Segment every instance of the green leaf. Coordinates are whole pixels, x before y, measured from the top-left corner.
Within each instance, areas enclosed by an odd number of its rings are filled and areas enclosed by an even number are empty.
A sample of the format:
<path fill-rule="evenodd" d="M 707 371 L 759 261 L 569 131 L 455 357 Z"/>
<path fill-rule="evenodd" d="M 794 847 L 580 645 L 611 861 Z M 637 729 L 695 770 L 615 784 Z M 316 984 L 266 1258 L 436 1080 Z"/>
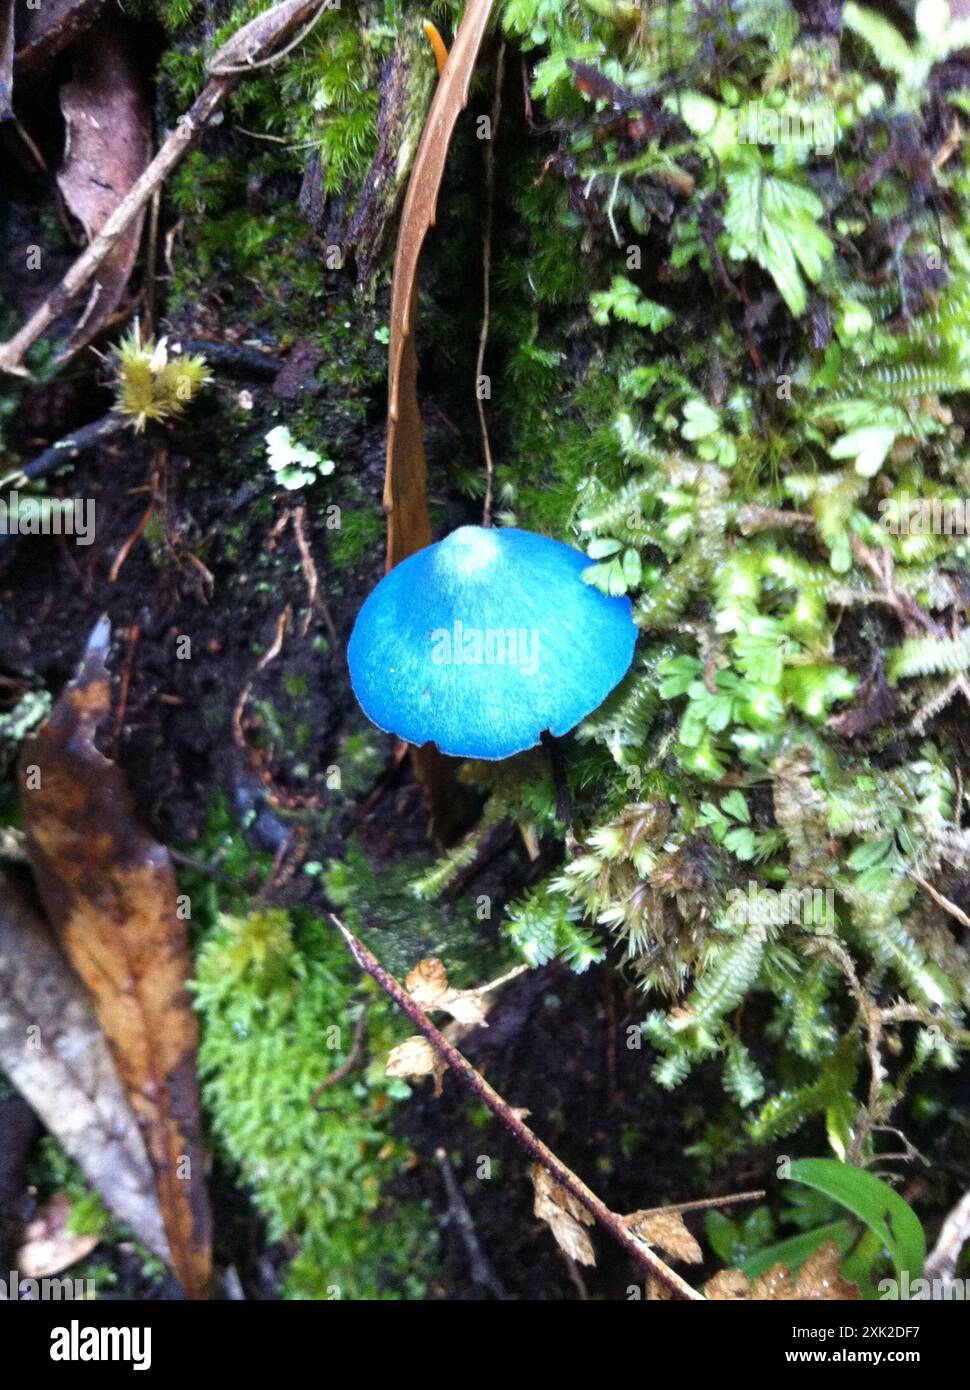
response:
<path fill-rule="evenodd" d="M 831 1159 L 799 1159 L 790 1164 L 788 1177 L 830 1197 L 861 1220 L 880 1240 L 890 1256 L 899 1275 L 906 1271 L 912 1279 L 921 1277 L 925 1256 L 925 1237 L 920 1221 L 908 1203 L 882 1180 L 865 1171 Z"/>
<path fill-rule="evenodd" d="M 798 316 L 806 310 L 807 294 L 801 272 L 813 283 L 819 279 L 823 263 L 833 256 L 833 243 L 817 222 L 824 212 L 823 204 L 810 189 L 794 182 L 767 174 L 761 164 L 751 164 L 727 174 L 728 196 L 724 217 L 725 229 L 730 239 L 730 254 L 736 259 L 753 258 L 771 275 L 791 312 Z"/>
<path fill-rule="evenodd" d="M 267 461 L 279 484 L 289 490 L 296 490 L 314 481 L 317 476 L 326 476 L 334 471 L 335 465 L 332 460 L 322 458 L 320 454 L 292 438 L 289 428 L 281 424 L 270 430 L 265 437 L 267 448 Z"/>
<path fill-rule="evenodd" d="M 623 574 L 627 588 L 636 588 L 642 581 L 642 563 L 639 551 L 629 547 L 624 553 L 622 560 Z"/>
<path fill-rule="evenodd" d="M 738 789 L 734 789 L 721 799 L 721 809 L 733 818 L 746 824 L 750 824 L 750 812 L 747 801 L 743 793 Z"/>
<path fill-rule="evenodd" d="M 847 858 L 847 865 L 853 869 L 864 870 L 882 863 L 892 852 L 894 845 L 894 840 L 890 837 L 866 841 L 855 848 Z"/>
<path fill-rule="evenodd" d="M 720 427 L 720 420 L 718 415 L 702 398 L 696 397 L 684 403 L 684 424 L 681 431 L 684 438 L 691 441 L 703 439 L 716 432 Z"/>
<path fill-rule="evenodd" d="M 592 293 L 590 301 L 592 315 L 595 322 L 604 327 L 612 314 L 615 319 L 649 329 L 656 334 L 674 322 L 674 315 L 669 309 L 643 296 L 635 284 L 625 276 L 615 275 L 608 290 Z"/>
<path fill-rule="evenodd" d="M 851 0 L 843 9 L 843 22 L 846 28 L 860 37 L 868 44 L 881 67 L 904 78 L 909 75 L 916 61 L 913 51 L 895 26 L 874 11 L 861 7 Z"/>
<path fill-rule="evenodd" d="M 778 1263 L 783 1264 L 795 1275 L 812 1253 L 830 1240 L 834 1240 L 841 1255 L 845 1254 L 850 1247 L 854 1234 L 852 1225 L 848 1220 L 842 1219 L 799 1234 L 766 1247 L 747 1258 L 739 1266 L 751 1281 Z"/>
<path fill-rule="evenodd" d="M 853 459 L 856 473 L 863 477 L 874 477 L 879 471 L 896 439 L 896 430 L 888 426 L 872 426 L 844 433 L 830 446 L 829 453 L 833 459 Z"/>
<path fill-rule="evenodd" d="M 622 547 L 622 542 L 611 538 L 599 538 L 590 542 L 587 548 L 587 554 L 591 560 L 601 560 L 618 552 Z"/>

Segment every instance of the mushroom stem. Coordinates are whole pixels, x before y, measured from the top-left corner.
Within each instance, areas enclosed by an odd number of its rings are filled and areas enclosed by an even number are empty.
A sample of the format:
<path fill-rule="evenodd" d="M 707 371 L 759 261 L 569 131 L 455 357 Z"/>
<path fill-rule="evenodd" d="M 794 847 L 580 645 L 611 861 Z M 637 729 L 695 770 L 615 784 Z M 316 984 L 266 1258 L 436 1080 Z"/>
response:
<path fill-rule="evenodd" d="M 568 828 L 572 826 L 572 807 L 561 743 L 550 731 L 546 730 L 541 733 L 541 741 L 548 751 L 556 797 L 556 815 L 558 820 Z"/>

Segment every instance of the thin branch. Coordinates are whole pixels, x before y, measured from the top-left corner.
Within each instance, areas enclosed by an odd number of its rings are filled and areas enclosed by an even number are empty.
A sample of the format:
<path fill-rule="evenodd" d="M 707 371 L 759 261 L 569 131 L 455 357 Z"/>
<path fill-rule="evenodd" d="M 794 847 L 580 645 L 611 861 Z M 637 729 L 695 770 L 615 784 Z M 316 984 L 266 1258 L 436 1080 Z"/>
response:
<path fill-rule="evenodd" d="M 683 1203 L 668 1205 L 639 1212 L 636 1216 L 667 1214 L 682 1214 L 697 1211 L 719 1209 L 723 1207 L 764 1199 L 766 1190 L 752 1190 L 743 1192 L 694 1200 Z"/>
<path fill-rule="evenodd" d="M 893 609 L 906 635 L 911 636 L 917 633 L 925 632 L 937 636 L 945 636 L 944 630 L 907 591 L 896 585 L 892 553 L 887 548 L 877 552 L 863 542 L 858 536 L 852 535 L 849 540 L 856 563 L 869 570 L 878 587 L 871 597 L 886 604 Z"/>
<path fill-rule="evenodd" d="M 0 485 L 17 485 L 22 481 L 37 481 L 60 467 L 65 467 L 83 452 L 121 433 L 126 423 L 122 416 L 112 411 L 94 421 L 79 428 L 50 446 L 25 465 L 22 470 L 17 470 L 0 479 Z"/>
<path fill-rule="evenodd" d="M 261 14 L 234 34 L 209 63 L 210 77 L 195 103 L 177 122 L 175 129 L 84 251 L 53 290 L 10 340 L 0 345 L 0 371 L 23 377 L 30 376 L 22 361 L 27 352 L 66 309 L 94 275 L 119 238 L 170 173 L 200 138 L 203 130 L 245 74 L 271 53 L 319 8 L 321 0 L 282 0 L 281 4 Z"/>
<path fill-rule="evenodd" d="M 277 617 L 273 642 L 260 659 L 250 680 L 242 690 L 234 710 L 232 724 L 234 741 L 239 748 L 243 749 L 247 746 L 242 722 L 246 707 L 251 697 L 255 676 L 262 672 L 279 654 L 282 648 L 287 625 L 292 615 L 292 606 L 288 603 Z"/>
<path fill-rule="evenodd" d="M 473 1218 L 459 1186 L 445 1149 L 440 1146 L 435 1152 L 435 1159 L 439 1167 L 448 1200 L 449 1208 L 446 1220 L 456 1228 L 469 1260 L 470 1276 L 475 1283 L 485 1288 L 497 1299 L 501 1300 L 505 1298 L 504 1290 L 482 1250 L 477 1238 Z"/>
<path fill-rule="evenodd" d="M 502 87 L 504 75 L 505 40 L 500 43 L 496 64 L 494 97 L 491 112 L 489 136 L 485 146 L 485 211 L 483 231 L 483 310 L 475 372 L 476 401 L 481 431 L 486 471 L 486 485 L 483 509 L 483 525 L 488 528 L 491 524 L 494 472 L 494 465 L 483 398 L 480 387 L 490 326 L 491 270 L 494 206 L 495 162 L 494 148 L 501 112 Z"/>
<path fill-rule="evenodd" d="M 676 1297 L 686 1300 L 704 1301 L 702 1296 L 624 1226 L 622 1219 L 610 1210 L 600 1198 L 545 1145 L 496 1091 L 434 1025 L 410 995 L 336 915 L 330 913 L 330 919 L 341 933 L 360 968 L 366 972 L 407 1016 L 439 1056 L 558 1184 L 571 1194 L 626 1250 L 631 1256 Z"/>
<path fill-rule="evenodd" d="M 332 1086 L 341 1082 L 351 1073 L 355 1066 L 364 1046 L 369 1005 L 364 1002 L 355 1022 L 351 1044 L 345 1059 L 318 1084 L 311 1096 L 311 1106 L 316 1110 L 321 1095 Z"/>
<path fill-rule="evenodd" d="M 308 608 L 301 632 L 303 636 L 307 634 L 315 609 L 319 609 L 332 644 L 335 651 L 339 646 L 339 641 L 331 613 L 325 600 L 320 593 L 318 574 L 304 533 L 305 507 L 301 505 L 294 510 L 292 522 L 295 539 L 300 555 L 302 569 L 308 592 Z"/>
<path fill-rule="evenodd" d="M 922 877 L 914 871 L 910 871 L 910 876 L 919 886 L 939 907 L 952 916 L 963 926 L 970 928 L 970 917 L 956 904 L 937 890 L 929 881 Z"/>

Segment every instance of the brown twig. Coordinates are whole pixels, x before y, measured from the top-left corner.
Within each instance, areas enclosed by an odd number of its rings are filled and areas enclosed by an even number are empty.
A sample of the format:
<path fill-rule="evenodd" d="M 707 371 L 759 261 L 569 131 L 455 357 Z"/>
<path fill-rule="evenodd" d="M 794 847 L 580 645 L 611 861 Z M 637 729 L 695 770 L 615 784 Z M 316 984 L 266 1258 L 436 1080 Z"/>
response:
<path fill-rule="evenodd" d="M 328 1089 L 344 1080 L 353 1069 L 361 1052 L 364 1042 L 368 1011 L 366 1002 L 361 1008 L 355 1023 L 350 1047 L 346 1058 L 319 1083 L 311 1095 L 311 1106 L 316 1109 L 321 1095 Z"/>
<path fill-rule="evenodd" d="M 140 637 L 140 628 L 138 624 L 134 624 L 131 628 L 128 635 L 128 649 L 121 675 L 118 704 L 113 733 L 116 742 L 120 737 L 126 711 L 134 658 L 135 649 Z"/>
<path fill-rule="evenodd" d="M 260 659 L 253 673 L 254 677 L 265 669 L 278 655 L 281 650 L 287 625 L 292 614 L 291 604 L 287 604 L 277 617 L 273 642 Z M 235 708 L 232 722 L 234 741 L 239 748 L 246 748 L 246 743 L 242 723 L 245 709 L 252 693 L 253 681 L 252 678 L 246 685 L 240 695 Z"/>
<path fill-rule="evenodd" d="M 491 523 L 494 471 L 494 465 L 481 385 L 490 324 L 491 270 L 494 209 L 495 160 L 494 151 L 501 111 L 502 87 L 504 75 L 505 42 L 500 42 L 496 64 L 494 96 L 491 111 L 489 137 L 485 144 L 485 213 L 483 225 L 483 308 L 475 371 L 476 402 L 479 418 L 486 472 L 486 484 L 483 508 L 483 526 L 489 527 Z"/>
<path fill-rule="evenodd" d="M 448 1201 L 449 1209 L 446 1219 L 456 1228 L 469 1260 L 469 1271 L 473 1282 L 486 1289 L 497 1299 L 505 1299 L 505 1293 L 499 1280 L 484 1254 L 478 1241 L 473 1218 L 459 1186 L 446 1151 L 440 1147 L 435 1151 L 435 1158 L 440 1170 Z"/>
<path fill-rule="evenodd" d="M 513 1109 L 434 1025 L 410 995 L 336 915 L 330 914 L 331 920 L 341 933 L 360 968 L 365 971 L 406 1015 L 430 1044 L 439 1057 L 500 1121 L 532 1157 L 622 1245 L 630 1255 L 677 1298 L 703 1302 L 703 1297 L 623 1225 L 622 1218 L 612 1212 L 600 1198 L 542 1142 Z"/>
<path fill-rule="evenodd" d="M 294 510 L 292 521 L 294 535 L 300 555 L 303 574 L 307 585 L 308 595 L 308 611 L 301 630 L 303 637 L 308 632 L 314 609 L 319 610 L 331 642 L 335 650 L 340 644 L 328 605 L 320 594 L 318 574 L 304 533 L 305 507 L 300 505 Z"/>
<path fill-rule="evenodd" d="M 870 596 L 875 600 L 887 604 L 895 613 L 907 637 L 923 632 L 938 636 L 945 635 L 943 629 L 910 594 L 896 585 L 892 553 L 887 549 L 877 552 L 863 542 L 858 536 L 852 535 L 850 539 L 853 555 L 857 562 L 869 570 L 879 588 Z"/>
<path fill-rule="evenodd" d="M 697 1211 L 719 1209 L 723 1207 L 764 1199 L 766 1194 L 765 1190 L 752 1190 L 743 1192 L 695 1200 L 683 1203 L 668 1205 L 635 1214 L 638 1216 L 660 1214 L 682 1214 Z"/>
<path fill-rule="evenodd" d="M 115 583 L 132 548 L 144 533 L 155 511 L 155 502 L 153 498 L 146 510 L 134 532 L 129 536 L 120 549 L 111 568 L 109 575 L 109 582 Z"/>
<path fill-rule="evenodd" d="M 86 285 L 113 248 L 117 240 L 188 151 L 198 142 L 202 132 L 237 84 L 322 6 L 320 0 L 283 0 L 279 5 L 261 14 L 234 34 L 213 58 L 208 67 L 210 77 L 193 106 L 178 120 L 176 128 L 125 196 L 112 211 L 103 226 L 53 290 L 10 340 L 0 344 L 0 371 L 24 377 L 31 375 L 23 365 L 23 356 L 64 311 Z"/>
<path fill-rule="evenodd" d="M 914 871 L 910 871 L 910 876 L 919 886 L 939 907 L 952 916 L 963 926 L 970 928 L 970 917 L 956 904 L 937 890 L 932 884 Z"/>
<path fill-rule="evenodd" d="M 37 481 L 57 469 L 68 466 L 85 450 L 92 448 L 121 433 L 125 426 L 125 418 L 114 412 L 109 412 L 97 420 L 81 427 L 44 450 L 20 470 L 16 470 L 0 479 L 1 484 L 9 482 L 16 484 L 17 480 Z"/>
<path fill-rule="evenodd" d="M 813 527 L 817 523 L 813 514 L 796 511 L 751 505 L 742 508 L 737 515 L 737 524 L 742 533 L 746 536 L 765 529 L 782 529 L 802 526 Z"/>

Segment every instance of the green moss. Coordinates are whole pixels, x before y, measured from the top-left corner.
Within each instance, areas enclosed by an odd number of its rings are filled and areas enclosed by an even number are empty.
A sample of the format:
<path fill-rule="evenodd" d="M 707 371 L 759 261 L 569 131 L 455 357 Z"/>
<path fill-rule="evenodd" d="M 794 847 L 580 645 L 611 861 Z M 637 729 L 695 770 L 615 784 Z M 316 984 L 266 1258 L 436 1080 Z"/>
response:
<path fill-rule="evenodd" d="M 423 1208 L 412 1204 L 381 1210 L 382 1188 L 407 1167 L 408 1148 L 390 1137 L 387 1126 L 387 1104 L 408 1095 L 407 1086 L 384 1077 L 384 1060 L 392 1044 L 402 1037 L 401 1023 L 383 997 L 359 983 L 359 973 L 334 930 L 300 913 L 288 915 L 277 910 L 235 917 L 220 913 L 206 934 L 199 956 L 195 992 L 204 1027 L 200 1061 L 204 1097 L 216 1135 L 267 1219 L 269 1239 L 296 1238 L 299 1248 L 286 1276 L 286 1295 L 297 1298 L 420 1298 L 434 1254 L 434 1230 Z M 365 1054 L 342 1083 L 330 1087 L 315 1101 L 316 1088 L 347 1059 L 361 1009 L 366 1011 Z"/>
<path fill-rule="evenodd" d="M 967 546 L 959 537 L 891 534 L 881 522 L 888 498 L 970 493 L 959 393 L 970 387 L 966 334 L 970 265 L 965 219 L 954 200 L 942 220 L 915 195 L 905 169 L 887 160 L 868 204 L 846 193 L 870 173 L 855 135 L 874 110 L 891 120 L 901 94 L 863 46 L 843 48 L 841 68 L 823 44 L 797 38 L 797 21 L 782 0 L 731 7 L 731 22 L 689 2 L 667 6 L 664 31 L 613 24 L 601 8 L 512 0 L 501 11 L 505 29 L 533 54 L 535 120 L 567 116 L 554 154 L 507 122 L 496 163 L 499 207 L 490 342 L 492 428 L 503 440 L 497 472 L 499 519 L 560 535 L 590 549 L 589 581 L 632 596 L 642 632 L 641 661 L 614 699 L 582 728 L 570 775 L 582 791 L 576 846 L 561 871 L 510 914 L 510 934 L 530 960 L 557 948 L 580 969 L 608 941 L 643 982 L 657 1080 L 675 1086 L 704 1057 L 720 1057 L 727 1091 L 760 1132 L 780 1104 L 793 1127 L 830 1104 L 817 1076 L 832 1067 L 843 1108 L 863 1058 L 863 1039 L 829 942 L 848 952 L 888 1004 L 899 991 L 916 1010 L 894 1043 L 904 1058 L 885 1094 L 891 1109 L 921 1067 L 951 1068 L 965 1039 L 969 958 L 944 916 L 928 916 L 912 875 L 959 883 L 969 866 L 950 769 L 965 758 L 951 721 L 908 728 L 866 708 L 865 683 L 888 646 L 904 712 L 920 709 L 963 667 Z M 833 150 L 737 142 L 724 134 L 752 101 L 775 113 L 809 105 L 834 113 Z M 858 543 L 892 557 L 897 586 L 922 608 L 925 636 L 905 642 L 873 614 L 874 579 Z M 776 1056 L 753 1059 L 733 1013 L 747 1000 L 768 1011 Z M 762 925 L 731 912 L 749 894 L 795 894 L 795 917 Z M 536 806 L 498 770 L 479 770 L 509 815 L 530 816 Z M 906 261 L 885 239 L 886 217 L 906 217 Z M 958 194 L 967 178 L 957 158 L 940 180 Z M 846 1144 L 845 1115 L 829 1116 L 832 1144 Z M 608 82 L 638 93 L 625 115 Z M 646 117 L 660 134 L 636 136 L 626 122 Z M 583 96 L 569 63 L 586 64 Z M 599 941 L 575 919 L 601 924 Z"/>
<path fill-rule="evenodd" d="M 203 844 L 192 847 L 195 857 L 219 856 L 219 880 L 200 880 L 188 870 L 180 877 L 191 894 L 198 949 L 194 990 L 202 1026 L 200 1060 L 204 1104 L 223 1155 L 238 1171 L 267 1222 L 270 1239 L 290 1241 L 295 1253 L 286 1275 L 285 1293 L 292 1298 L 420 1298 L 437 1259 L 437 1236 L 424 1205 L 391 1197 L 389 1190 L 410 1164 L 409 1147 L 395 1136 L 395 1107 L 411 1093 L 405 1082 L 386 1078 L 383 1067 L 391 1047 L 410 1032 L 410 1024 L 359 971 L 335 928 L 304 910 L 253 909 L 251 900 L 255 879 L 265 877 L 269 860 L 248 847 L 221 801 L 211 809 Z M 405 860 L 375 872 L 353 840 L 342 860 L 331 862 L 324 876 L 329 898 L 390 966 L 402 975 L 423 956 L 437 954 L 464 980 L 493 962 L 470 912 L 417 901 L 409 887 L 425 861 Z M 349 786 L 373 774 L 379 760 L 371 740 L 351 735 L 340 748 L 340 774 Z M 316 1094 L 318 1086 L 348 1058 L 362 1014 L 366 1020 L 355 1063 L 344 1079 Z"/>
<path fill-rule="evenodd" d="M 334 566 L 339 570 L 349 570 L 360 564 L 381 545 L 384 539 L 385 521 L 373 506 L 366 507 L 362 506 L 341 509 L 340 527 L 327 533 L 328 553 Z"/>

